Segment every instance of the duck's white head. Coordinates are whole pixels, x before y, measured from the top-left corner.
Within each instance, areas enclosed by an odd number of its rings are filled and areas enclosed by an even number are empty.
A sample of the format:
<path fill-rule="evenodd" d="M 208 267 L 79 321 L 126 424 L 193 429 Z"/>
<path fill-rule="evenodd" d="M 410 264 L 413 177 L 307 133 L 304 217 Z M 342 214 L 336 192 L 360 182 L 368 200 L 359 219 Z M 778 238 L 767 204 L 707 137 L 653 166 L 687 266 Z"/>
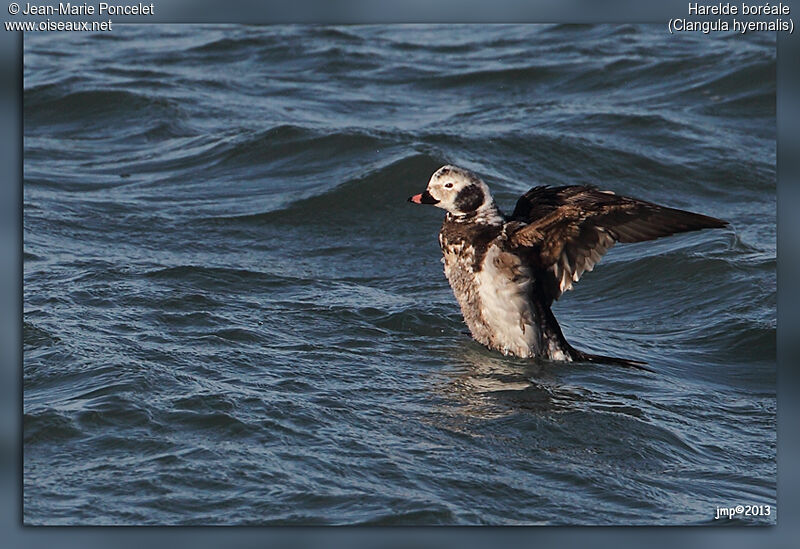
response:
<path fill-rule="evenodd" d="M 419 204 L 431 204 L 444 209 L 457 218 L 490 218 L 500 217 L 488 187 L 478 176 L 465 169 L 450 165 L 446 165 L 440 168 L 431 176 L 425 192 L 412 196 L 407 200 Z"/>

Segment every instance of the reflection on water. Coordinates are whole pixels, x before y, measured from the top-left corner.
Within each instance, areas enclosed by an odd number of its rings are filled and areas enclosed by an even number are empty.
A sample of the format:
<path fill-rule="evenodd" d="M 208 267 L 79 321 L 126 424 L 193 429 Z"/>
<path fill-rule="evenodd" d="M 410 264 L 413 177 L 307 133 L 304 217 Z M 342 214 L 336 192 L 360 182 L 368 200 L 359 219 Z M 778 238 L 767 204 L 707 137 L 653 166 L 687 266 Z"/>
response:
<path fill-rule="evenodd" d="M 594 391 L 583 386 L 571 384 L 570 374 L 582 372 L 595 373 L 609 367 L 627 371 L 621 367 L 561 363 L 548 361 L 510 358 L 484 348 L 474 342 L 470 342 L 453 351 L 452 369 L 440 373 L 441 379 L 435 385 L 436 392 L 445 398 L 449 410 L 477 419 L 492 419 L 520 413 L 528 413 L 545 415 L 580 410 L 594 410 L 627 415 L 641 419 L 646 418 L 643 410 L 634 402 L 629 401 L 630 395 L 623 396 Z"/>

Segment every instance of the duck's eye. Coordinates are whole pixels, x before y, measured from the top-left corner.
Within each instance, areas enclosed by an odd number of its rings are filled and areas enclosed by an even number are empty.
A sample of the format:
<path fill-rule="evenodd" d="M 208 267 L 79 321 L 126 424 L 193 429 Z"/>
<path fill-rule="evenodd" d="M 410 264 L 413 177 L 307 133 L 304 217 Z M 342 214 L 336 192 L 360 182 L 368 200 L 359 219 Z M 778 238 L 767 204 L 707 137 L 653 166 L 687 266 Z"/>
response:
<path fill-rule="evenodd" d="M 451 188 L 453 187 L 453 183 L 446 183 L 444 186 L 447 188 Z"/>

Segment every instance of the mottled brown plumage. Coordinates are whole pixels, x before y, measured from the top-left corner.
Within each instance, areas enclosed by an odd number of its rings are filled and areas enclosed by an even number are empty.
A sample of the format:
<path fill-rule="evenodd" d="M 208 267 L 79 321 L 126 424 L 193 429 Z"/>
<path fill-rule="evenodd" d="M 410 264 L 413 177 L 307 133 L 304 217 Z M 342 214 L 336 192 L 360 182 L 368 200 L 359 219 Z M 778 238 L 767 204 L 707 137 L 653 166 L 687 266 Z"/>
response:
<path fill-rule="evenodd" d="M 616 242 L 640 242 L 686 231 L 724 227 L 726 223 L 718 219 L 622 196 L 590 186 L 535 187 L 520 198 L 511 217 L 506 219 L 496 206 L 486 185 L 477 175 L 456 166 L 445 166 L 433 174 L 425 192 L 409 198 L 411 202 L 433 204 L 448 211 L 438 239 L 443 253 L 444 269 L 473 338 L 492 349 L 522 357 L 542 357 L 555 360 L 602 362 L 639 367 L 641 362 L 593 355 L 575 349 L 566 341 L 550 308 L 553 302 L 589 271 Z"/>
<path fill-rule="evenodd" d="M 710 228 L 723 228 L 727 223 L 716 218 L 658 205 L 641 200 L 622 196 L 590 186 L 573 186 L 557 187 L 539 186 L 531 189 L 520 198 L 511 217 L 517 223 L 508 230 L 511 247 L 527 248 L 535 252 L 529 255 L 539 268 L 549 271 L 552 275 L 550 294 L 556 300 L 577 281 L 585 271 L 589 271 L 616 242 L 628 243 L 646 241 L 678 233 Z"/>

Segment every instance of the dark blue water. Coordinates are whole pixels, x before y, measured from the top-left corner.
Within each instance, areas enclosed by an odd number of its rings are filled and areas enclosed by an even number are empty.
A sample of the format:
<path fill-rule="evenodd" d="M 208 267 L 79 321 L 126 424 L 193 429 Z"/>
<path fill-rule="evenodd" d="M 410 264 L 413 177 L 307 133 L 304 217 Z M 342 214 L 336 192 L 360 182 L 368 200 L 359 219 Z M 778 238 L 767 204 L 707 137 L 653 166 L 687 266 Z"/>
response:
<path fill-rule="evenodd" d="M 775 40 L 772 34 L 671 36 L 660 26 L 391 26 L 347 27 L 115 26 L 112 33 L 28 33 L 24 43 L 24 520 L 28 524 L 713 524 L 717 506 L 771 505 L 771 516 L 724 520 L 725 524 L 762 524 L 776 521 L 776 325 Z M 724 218 L 732 227 L 615 248 L 554 307 L 568 339 L 579 349 L 648 361 L 654 373 L 600 365 L 564 365 L 506 358 L 471 341 L 444 276 L 436 236 L 443 213 L 406 203 L 445 162 L 460 165 L 483 175 L 505 209 L 534 184 L 592 183 L 624 194 Z"/>

